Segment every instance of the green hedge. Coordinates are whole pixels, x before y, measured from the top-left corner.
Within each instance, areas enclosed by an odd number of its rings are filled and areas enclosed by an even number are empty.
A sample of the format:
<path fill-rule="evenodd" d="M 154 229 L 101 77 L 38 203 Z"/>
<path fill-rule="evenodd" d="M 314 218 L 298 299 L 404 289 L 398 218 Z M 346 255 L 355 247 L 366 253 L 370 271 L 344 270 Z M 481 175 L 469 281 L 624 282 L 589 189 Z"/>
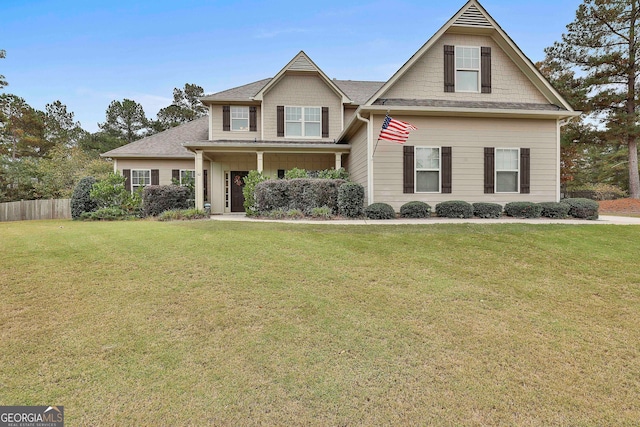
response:
<path fill-rule="evenodd" d="M 494 203 L 479 202 L 472 204 L 473 212 L 476 217 L 483 218 L 500 218 L 502 214 L 503 209 L 500 204 Z"/>
<path fill-rule="evenodd" d="M 277 210 L 287 211 L 292 210 L 298 210 L 309 216 L 314 208 L 326 206 L 333 211 L 338 211 L 338 188 L 346 182 L 338 179 L 323 179 L 295 178 L 282 180 L 268 180 L 258 183 L 255 187 L 255 208 L 262 214 Z"/>
<path fill-rule="evenodd" d="M 142 200 L 142 206 L 143 216 L 156 216 L 167 210 L 177 210 L 193 208 L 190 204 L 191 191 L 188 187 L 172 185 L 160 185 L 156 186 L 146 186 L 143 191 Z"/>
<path fill-rule="evenodd" d="M 436 214 L 438 217 L 455 218 L 471 218 L 473 215 L 473 209 L 472 205 L 466 202 L 457 200 L 455 201 L 449 201 L 438 203 L 436 206 Z"/>
<path fill-rule="evenodd" d="M 426 203 L 419 201 L 411 201 L 401 206 L 400 211 L 400 216 L 404 218 L 427 218 L 431 216 L 431 206 Z"/>
<path fill-rule="evenodd" d="M 349 218 L 356 218 L 362 216 L 364 212 L 364 187 L 360 184 L 353 182 L 346 182 L 339 187 L 338 192 L 338 211 L 340 215 Z"/>
<path fill-rule="evenodd" d="M 505 205 L 504 210 L 507 215 L 512 217 L 521 218 L 540 218 L 542 211 L 542 207 L 538 204 L 531 202 L 510 202 Z"/>
<path fill-rule="evenodd" d="M 549 218 L 559 219 L 563 219 L 567 217 L 570 207 L 568 204 L 556 202 L 543 202 L 538 204 L 542 207 L 541 216 Z"/>
<path fill-rule="evenodd" d="M 597 220 L 599 216 L 598 211 L 599 207 L 598 203 L 592 200 L 583 198 L 567 198 L 569 199 L 564 199 L 560 202 L 569 206 L 569 210 L 568 214 L 575 218 L 593 220 Z"/>
<path fill-rule="evenodd" d="M 395 219 L 396 215 L 393 207 L 385 203 L 375 203 L 366 207 L 364 211 L 366 217 L 370 219 Z"/>

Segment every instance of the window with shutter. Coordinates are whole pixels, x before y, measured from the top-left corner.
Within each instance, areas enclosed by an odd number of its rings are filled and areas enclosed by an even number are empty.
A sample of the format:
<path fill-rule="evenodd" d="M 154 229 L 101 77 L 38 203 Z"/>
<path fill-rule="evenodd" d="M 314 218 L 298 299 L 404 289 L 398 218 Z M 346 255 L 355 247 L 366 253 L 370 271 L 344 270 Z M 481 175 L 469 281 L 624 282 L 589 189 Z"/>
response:
<path fill-rule="evenodd" d="M 151 170 L 151 185 L 159 185 L 159 170 L 155 169 Z"/>
<path fill-rule="evenodd" d="M 223 131 L 230 131 L 231 129 L 231 119 L 230 106 L 223 106 L 222 123 Z"/>
<path fill-rule="evenodd" d="M 455 92 L 455 47 L 450 45 L 444 45 L 444 92 Z"/>
<path fill-rule="evenodd" d="M 329 136 L 329 108 L 327 107 L 322 107 L 322 137 L 324 138 L 328 138 Z"/>
<path fill-rule="evenodd" d="M 530 148 L 520 148 L 520 193 L 525 194 L 530 194 Z"/>
<path fill-rule="evenodd" d="M 285 120 L 284 113 L 285 107 L 283 106 L 277 106 L 277 136 L 280 137 L 284 137 L 285 135 Z"/>
<path fill-rule="evenodd" d="M 131 170 L 129 169 L 124 169 L 123 172 L 123 176 L 125 179 L 125 188 L 127 191 L 131 191 L 132 187 L 131 186 Z"/>
<path fill-rule="evenodd" d="M 492 194 L 495 192 L 494 175 L 495 164 L 494 147 L 486 147 L 484 150 L 484 194 Z"/>
<path fill-rule="evenodd" d="M 491 47 L 481 47 L 481 93 L 491 93 Z"/>
<path fill-rule="evenodd" d="M 414 159 L 414 147 L 405 145 L 403 148 L 403 193 L 407 194 L 414 193 L 414 178 L 415 174 L 414 170 L 415 166 Z"/>
<path fill-rule="evenodd" d="M 441 192 L 447 194 L 452 192 L 452 147 L 441 147 L 441 165 L 442 173 L 441 171 L 442 181 Z"/>
<path fill-rule="evenodd" d="M 257 108 L 256 106 L 252 106 L 250 107 L 249 108 L 249 129 L 252 133 L 253 132 L 257 131 Z"/>

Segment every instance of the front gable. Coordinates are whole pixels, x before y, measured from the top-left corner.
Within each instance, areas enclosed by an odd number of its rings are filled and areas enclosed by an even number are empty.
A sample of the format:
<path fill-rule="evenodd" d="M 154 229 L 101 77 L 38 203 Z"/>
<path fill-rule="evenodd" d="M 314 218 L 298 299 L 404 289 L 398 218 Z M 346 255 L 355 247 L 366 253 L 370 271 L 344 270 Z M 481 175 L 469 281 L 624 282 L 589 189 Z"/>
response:
<path fill-rule="evenodd" d="M 366 105 L 395 105 L 404 103 L 408 100 L 427 100 L 461 102 L 473 102 L 554 105 L 563 110 L 574 111 L 569 105 L 539 72 L 531 62 L 476 0 L 469 0 L 429 41 L 400 68 L 374 96 L 369 99 Z M 457 79 L 477 74 L 477 82 L 466 86 Z M 463 56 L 469 52 L 473 53 L 473 62 L 463 66 Z"/>

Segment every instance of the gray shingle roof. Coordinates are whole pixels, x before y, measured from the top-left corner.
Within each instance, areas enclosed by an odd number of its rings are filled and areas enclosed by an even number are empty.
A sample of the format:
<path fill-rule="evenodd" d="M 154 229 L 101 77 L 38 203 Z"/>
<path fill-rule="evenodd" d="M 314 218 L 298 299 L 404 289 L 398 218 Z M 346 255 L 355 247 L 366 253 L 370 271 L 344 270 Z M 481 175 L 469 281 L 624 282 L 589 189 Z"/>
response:
<path fill-rule="evenodd" d="M 336 80 L 332 80 L 356 105 L 362 105 L 382 87 L 385 82 L 371 81 Z"/>
<path fill-rule="evenodd" d="M 333 83 L 341 89 L 355 104 L 360 105 L 367 101 L 385 82 L 368 81 L 338 80 L 334 78 Z M 266 85 L 271 81 L 271 77 L 241 86 L 216 93 L 201 98 L 202 101 L 249 101 Z"/>
<path fill-rule="evenodd" d="M 265 79 L 216 93 L 200 98 L 203 101 L 245 101 L 250 100 L 267 84 L 271 81 L 271 78 Z"/>
<path fill-rule="evenodd" d="M 565 109 L 553 104 L 523 103 L 500 102 L 478 101 L 462 101 L 431 99 L 407 99 L 391 98 L 387 99 L 379 98 L 372 105 L 399 106 L 416 106 L 431 107 L 454 108 L 467 108 L 490 109 L 525 110 L 560 111 L 566 111 Z"/>
<path fill-rule="evenodd" d="M 181 144 L 187 141 L 204 141 L 208 139 L 208 115 L 184 124 L 133 142 L 102 154 L 102 157 L 109 157 L 113 158 L 140 157 L 148 156 L 153 157 L 182 158 L 194 158 L 194 153 L 183 147 Z"/>

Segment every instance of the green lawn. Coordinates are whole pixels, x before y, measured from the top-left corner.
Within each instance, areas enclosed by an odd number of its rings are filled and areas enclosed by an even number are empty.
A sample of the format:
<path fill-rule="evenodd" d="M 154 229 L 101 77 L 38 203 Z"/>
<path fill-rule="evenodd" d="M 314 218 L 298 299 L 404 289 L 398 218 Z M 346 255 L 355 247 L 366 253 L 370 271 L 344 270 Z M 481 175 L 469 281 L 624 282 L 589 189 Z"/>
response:
<path fill-rule="evenodd" d="M 0 405 L 64 405 L 67 425 L 172 425 L 176 426 L 299 425 L 569 425 L 574 426 L 637 425 L 640 419 L 640 227 L 595 225 L 480 225 L 348 226 L 257 223 L 225 223 L 212 221 L 163 223 L 148 221 L 109 223 L 37 221 L 0 224 Z"/>

